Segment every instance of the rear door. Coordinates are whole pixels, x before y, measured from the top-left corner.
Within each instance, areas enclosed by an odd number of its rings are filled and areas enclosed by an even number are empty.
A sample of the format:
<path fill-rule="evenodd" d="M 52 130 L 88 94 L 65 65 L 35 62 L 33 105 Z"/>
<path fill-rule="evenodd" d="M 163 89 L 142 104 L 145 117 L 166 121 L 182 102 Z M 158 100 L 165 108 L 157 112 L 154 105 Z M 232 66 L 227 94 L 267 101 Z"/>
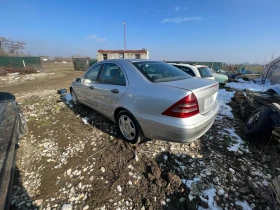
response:
<path fill-rule="evenodd" d="M 96 100 L 98 104 L 98 107 L 99 111 L 110 118 L 112 118 L 113 114 L 113 110 L 116 103 L 125 92 L 127 89 L 127 84 L 128 82 L 124 73 L 124 72 L 118 64 L 109 62 L 104 64 L 102 71 L 100 75 L 99 81 L 96 85 L 95 83 L 95 88 L 94 88 L 96 96 Z"/>

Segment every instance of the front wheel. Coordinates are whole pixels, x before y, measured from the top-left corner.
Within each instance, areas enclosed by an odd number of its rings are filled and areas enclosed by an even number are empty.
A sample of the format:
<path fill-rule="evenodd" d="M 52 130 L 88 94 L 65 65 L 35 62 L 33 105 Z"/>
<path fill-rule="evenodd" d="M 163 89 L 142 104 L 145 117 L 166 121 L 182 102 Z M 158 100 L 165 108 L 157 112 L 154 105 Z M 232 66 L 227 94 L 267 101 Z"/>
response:
<path fill-rule="evenodd" d="M 249 136 L 255 136 L 264 133 L 270 129 L 272 125 L 273 122 L 271 118 L 270 117 L 273 112 L 271 108 L 267 107 L 263 107 L 256 109 L 248 118 L 245 123 L 244 133 Z"/>
<path fill-rule="evenodd" d="M 72 91 L 71 89 L 71 93 L 73 104 L 75 105 L 79 105 L 79 102 L 76 94 L 73 89 Z"/>
<path fill-rule="evenodd" d="M 126 141 L 132 144 L 136 144 L 140 142 L 144 137 L 141 129 L 137 121 L 132 114 L 125 110 L 118 112 L 117 121 L 119 129 Z"/>

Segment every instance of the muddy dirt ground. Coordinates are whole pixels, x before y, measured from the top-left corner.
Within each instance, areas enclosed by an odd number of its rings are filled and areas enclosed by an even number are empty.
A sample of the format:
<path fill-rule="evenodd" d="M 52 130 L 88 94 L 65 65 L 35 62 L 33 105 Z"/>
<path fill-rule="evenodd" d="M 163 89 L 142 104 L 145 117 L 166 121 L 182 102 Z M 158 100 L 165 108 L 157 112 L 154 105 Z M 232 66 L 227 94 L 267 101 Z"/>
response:
<path fill-rule="evenodd" d="M 65 103 L 57 93 L 57 89 L 68 88 L 75 77 L 81 76 L 83 72 L 73 71 L 70 67 L 60 70 L 54 67 L 45 71 L 42 76 L 32 80 L 26 80 L 16 83 L 0 83 L 1 90 L 14 93 L 28 121 L 29 131 L 28 135 L 20 139 L 17 154 L 16 170 L 11 203 L 11 209 L 107 209 L 258 209 L 276 209 L 276 202 L 268 187 L 270 181 L 280 175 L 279 156 L 273 144 L 267 146 L 268 137 L 263 137 L 262 141 L 249 141 L 242 135 L 242 126 L 243 122 L 236 112 L 235 118 L 218 117 L 211 129 L 201 138 L 190 144 L 171 143 L 155 140 L 144 142 L 137 146 L 133 146 L 124 142 L 115 124 L 85 106 L 75 106 Z M 228 129 L 234 128 L 236 132 L 246 143 L 236 153 L 226 149 L 236 141 L 236 137 Z M 233 112 L 235 112 L 234 104 L 232 104 Z"/>

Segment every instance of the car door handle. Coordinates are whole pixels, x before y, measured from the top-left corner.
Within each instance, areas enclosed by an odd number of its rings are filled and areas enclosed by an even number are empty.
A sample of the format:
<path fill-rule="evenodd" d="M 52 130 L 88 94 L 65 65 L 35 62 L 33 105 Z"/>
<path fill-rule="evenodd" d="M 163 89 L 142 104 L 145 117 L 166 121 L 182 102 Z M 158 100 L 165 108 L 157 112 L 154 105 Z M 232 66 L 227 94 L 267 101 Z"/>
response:
<path fill-rule="evenodd" d="M 117 89 L 112 89 L 111 92 L 114 93 L 119 93 L 119 90 Z"/>
<path fill-rule="evenodd" d="M 89 88 L 93 90 L 94 88 L 94 86 L 89 86 Z"/>

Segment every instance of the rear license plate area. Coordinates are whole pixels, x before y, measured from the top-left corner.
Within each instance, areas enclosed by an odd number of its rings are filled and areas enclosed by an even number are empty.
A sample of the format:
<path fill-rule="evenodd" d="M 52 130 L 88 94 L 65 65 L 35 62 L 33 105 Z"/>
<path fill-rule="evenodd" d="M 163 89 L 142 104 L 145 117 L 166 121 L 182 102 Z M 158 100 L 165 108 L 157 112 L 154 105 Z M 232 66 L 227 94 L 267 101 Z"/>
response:
<path fill-rule="evenodd" d="M 204 109 L 207 109 L 212 106 L 215 102 L 217 95 L 217 91 L 216 93 L 212 95 L 209 97 L 205 98 L 204 103 Z"/>

